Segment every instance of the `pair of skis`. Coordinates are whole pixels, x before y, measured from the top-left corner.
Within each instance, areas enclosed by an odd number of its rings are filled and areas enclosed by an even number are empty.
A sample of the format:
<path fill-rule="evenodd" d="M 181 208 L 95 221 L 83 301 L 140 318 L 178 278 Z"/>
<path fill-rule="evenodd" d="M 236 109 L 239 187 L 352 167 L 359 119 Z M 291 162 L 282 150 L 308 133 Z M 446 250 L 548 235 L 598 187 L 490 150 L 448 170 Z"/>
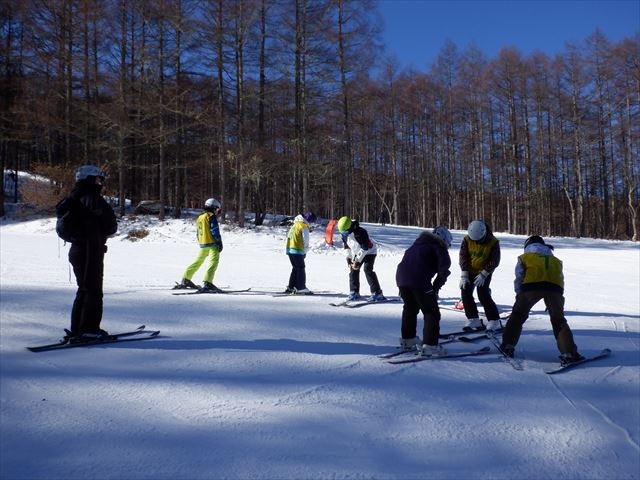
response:
<path fill-rule="evenodd" d="M 388 363 L 395 364 L 399 364 L 414 363 L 432 359 L 458 358 L 463 357 L 484 355 L 490 353 L 491 348 L 487 346 L 479 349 L 465 352 L 452 352 L 445 355 L 435 356 L 423 356 L 420 350 L 416 349 L 402 349 L 398 347 L 397 351 L 388 354 L 380 355 L 378 358 L 390 360 Z M 487 337 L 484 325 L 483 328 L 462 330 L 439 335 L 439 345 L 460 341 L 462 334 L 470 335 L 475 332 L 481 332 L 474 336 L 464 337 L 466 342 L 470 342 Z M 415 357 L 405 359 L 391 360 L 402 355 L 410 354 L 411 352 Z"/>
<path fill-rule="evenodd" d="M 311 291 L 306 293 L 290 292 L 267 292 L 274 297 L 304 297 L 308 296 L 323 297 L 333 297 L 341 295 L 338 293 L 327 291 Z"/>
<path fill-rule="evenodd" d="M 424 355 L 416 349 L 414 350 L 403 350 L 380 356 L 378 357 L 380 358 L 388 360 L 387 363 L 395 365 L 412 363 L 416 363 L 428 360 L 455 358 L 477 356 L 488 354 L 492 350 L 487 346 L 477 350 L 465 352 L 453 352 L 442 355 Z M 403 358 L 397 359 L 395 358 L 407 354 L 413 354 L 413 356 L 409 358 Z"/>
<path fill-rule="evenodd" d="M 478 356 L 490 353 L 491 347 L 487 346 L 480 349 L 466 352 L 454 352 L 439 356 L 423 356 L 417 349 L 409 350 L 403 350 L 399 348 L 394 352 L 377 357 L 388 361 L 388 363 L 397 365 L 402 364 L 415 363 L 427 360 Z M 493 343 L 501 357 L 516 370 L 520 371 L 524 370 L 523 364 L 521 359 L 509 356 L 500 349 L 500 342 L 494 335 L 500 331 L 486 331 L 472 338 L 468 337 L 456 336 L 455 334 L 441 335 L 442 339 L 439 344 L 449 343 L 456 341 L 471 342 L 480 339 L 488 339 Z M 606 348 L 595 354 L 585 357 L 579 361 L 550 368 L 543 370 L 547 374 L 555 374 L 567 371 L 580 365 L 608 357 L 611 353 L 610 349 Z M 414 354 L 411 358 L 394 359 L 397 357 L 403 356 L 409 354 Z"/>
<path fill-rule="evenodd" d="M 582 360 L 549 368 L 543 371 L 547 374 L 555 374 L 567 371 L 583 364 L 605 358 L 609 357 L 612 352 L 609 348 L 605 348 L 593 355 L 585 356 Z M 494 345 L 504 360 L 512 366 L 516 370 L 524 370 L 523 364 L 521 359 L 509 355 L 501 349 L 501 342 L 497 339 L 493 333 L 488 333 L 487 337 Z"/>
<path fill-rule="evenodd" d="M 443 339 L 448 338 L 453 336 L 456 337 L 464 335 L 478 334 L 482 335 L 486 335 L 486 326 L 483 326 L 476 328 L 467 327 L 460 330 L 451 332 L 443 333 L 439 334 L 439 338 Z"/>
<path fill-rule="evenodd" d="M 135 329 L 135 330 L 108 335 L 100 338 L 84 339 L 81 341 L 73 341 L 73 339 L 66 338 L 54 343 L 31 347 L 26 348 L 32 352 L 39 352 L 71 348 L 108 344 L 127 341 L 137 341 L 151 339 L 157 337 L 161 331 L 157 330 L 147 330 L 144 324 Z"/>
<path fill-rule="evenodd" d="M 486 330 L 484 327 L 479 329 L 464 330 L 460 331 L 443 334 L 440 335 L 439 338 L 444 339 L 454 339 L 461 342 L 466 343 L 472 343 L 481 340 L 488 339 L 490 334 L 491 335 L 502 332 L 503 328 L 492 330 Z"/>
<path fill-rule="evenodd" d="M 207 290 L 200 286 L 196 286 L 196 288 L 190 287 L 183 287 L 181 283 L 176 282 L 176 283 L 172 290 L 179 290 L 178 292 L 174 292 L 173 295 L 184 295 L 207 294 L 238 294 L 252 291 L 251 288 L 243 289 L 237 289 L 235 290 L 223 288 L 216 288 L 216 290 Z"/>
<path fill-rule="evenodd" d="M 248 289 L 226 290 L 221 289 L 215 290 L 193 289 L 186 291 L 175 292 L 171 294 L 175 295 L 184 295 L 207 294 L 240 294 L 244 293 L 251 292 L 251 288 L 246 288 Z"/>
<path fill-rule="evenodd" d="M 171 293 L 174 295 L 186 295 L 209 294 L 235 294 L 266 295 L 270 295 L 274 297 L 284 297 L 327 296 L 333 297 L 341 295 L 337 293 L 326 291 L 321 291 L 301 293 L 293 292 L 278 292 L 268 291 L 252 290 L 251 288 L 241 289 L 229 289 L 207 290 L 200 288 L 198 289 L 182 289 L 183 291 Z"/>
<path fill-rule="evenodd" d="M 368 299 L 354 300 L 346 300 L 339 302 L 333 302 L 328 304 L 335 307 L 358 308 L 368 305 L 377 304 L 391 303 L 395 303 L 399 302 L 399 298 L 390 297 L 392 298 L 386 298 L 383 300 L 372 300 Z"/>
<path fill-rule="evenodd" d="M 445 355 L 435 356 L 424 356 L 415 351 L 400 351 L 380 356 L 379 358 L 388 359 L 387 363 L 395 365 L 414 363 L 429 360 L 466 357 L 470 357 L 484 355 L 491 352 L 491 348 L 487 346 L 474 351 L 449 353 Z M 583 364 L 608 357 L 611 353 L 611 349 L 605 348 L 598 353 L 590 356 L 586 356 L 583 360 L 564 365 L 561 365 L 543 370 L 547 374 L 555 374 L 567 371 Z M 507 362 L 516 370 L 520 371 L 524 369 L 520 359 L 510 357 L 506 355 L 498 348 L 498 351 Z M 410 358 L 394 359 L 398 357 L 412 352 L 414 356 Z"/>

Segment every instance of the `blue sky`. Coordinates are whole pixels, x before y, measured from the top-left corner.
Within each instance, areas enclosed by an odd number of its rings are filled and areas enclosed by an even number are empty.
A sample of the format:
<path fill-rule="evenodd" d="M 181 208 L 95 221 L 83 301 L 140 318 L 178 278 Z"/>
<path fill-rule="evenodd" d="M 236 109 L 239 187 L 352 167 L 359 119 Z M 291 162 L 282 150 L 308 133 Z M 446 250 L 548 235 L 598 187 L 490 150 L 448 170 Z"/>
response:
<path fill-rule="evenodd" d="M 502 46 L 517 47 L 525 56 L 538 49 L 550 55 L 566 52 L 565 42 L 580 43 L 599 28 L 610 41 L 617 42 L 640 31 L 640 0 L 399 0 L 379 0 L 379 10 L 384 20 L 385 27 L 383 38 L 388 53 L 395 55 L 403 67 L 412 67 L 425 72 L 441 51 L 446 39 L 453 41 L 462 52 L 473 42 L 488 58 L 496 58 Z"/>

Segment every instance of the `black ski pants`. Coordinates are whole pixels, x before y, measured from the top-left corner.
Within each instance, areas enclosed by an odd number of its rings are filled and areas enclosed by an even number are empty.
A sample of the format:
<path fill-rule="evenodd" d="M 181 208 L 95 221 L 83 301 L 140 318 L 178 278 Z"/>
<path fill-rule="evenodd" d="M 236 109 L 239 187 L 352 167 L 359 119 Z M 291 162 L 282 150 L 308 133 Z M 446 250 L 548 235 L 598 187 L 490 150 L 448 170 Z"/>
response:
<path fill-rule="evenodd" d="M 76 278 L 77 290 L 71 313 L 71 332 L 76 335 L 100 331 L 103 309 L 103 285 L 104 257 L 106 246 L 100 245 L 79 244 L 73 243 L 69 251 L 69 260 L 72 266 Z"/>
<path fill-rule="evenodd" d="M 417 316 L 421 310 L 424 316 L 423 343 L 434 346 L 438 344 L 441 316 L 437 301 L 437 297 L 434 290 L 426 291 L 423 289 L 404 287 L 399 287 L 399 291 L 400 295 L 403 300 L 402 320 L 401 329 L 402 338 L 406 339 L 415 338 L 417 330 Z"/>
<path fill-rule="evenodd" d="M 484 309 L 487 320 L 497 320 L 500 318 L 497 306 L 491 296 L 491 291 L 490 286 L 492 275 L 489 275 L 482 286 L 477 287 L 477 291 L 478 299 Z M 473 294 L 475 287 L 472 279 L 461 291 L 461 298 L 463 302 L 466 318 L 470 319 L 479 318 L 478 309 Z"/>
<path fill-rule="evenodd" d="M 360 293 L 360 270 L 364 271 L 365 276 L 370 288 L 371 294 L 381 293 L 381 289 L 377 275 L 374 271 L 374 267 L 376 256 L 375 254 L 365 255 L 363 259 L 362 265 L 360 269 L 356 270 L 351 269 L 349 273 L 349 280 L 350 292 L 355 292 Z M 350 264 L 350 259 L 346 261 Z"/>
<path fill-rule="evenodd" d="M 305 259 L 306 255 L 302 254 L 288 254 L 289 259 L 292 266 L 292 269 L 289 280 L 288 288 L 296 288 L 297 290 L 301 290 L 306 288 L 306 270 Z"/>

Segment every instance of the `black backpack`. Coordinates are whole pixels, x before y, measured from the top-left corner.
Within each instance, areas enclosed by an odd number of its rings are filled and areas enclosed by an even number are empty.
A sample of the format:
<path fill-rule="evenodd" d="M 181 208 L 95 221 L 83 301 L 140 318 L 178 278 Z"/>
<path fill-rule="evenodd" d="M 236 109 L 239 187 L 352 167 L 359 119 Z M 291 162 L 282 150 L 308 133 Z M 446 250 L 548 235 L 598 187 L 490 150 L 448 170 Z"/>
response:
<path fill-rule="evenodd" d="M 57 223 L 56 224 L 56 231 L 59 237 L 66 242 L 71 243 L 84 241 L 86 237 L 85 232 L 84 217 L 83 213 L 84 207 L 79 201 L 68 195 L 60 201 L 56 206 Z"/>

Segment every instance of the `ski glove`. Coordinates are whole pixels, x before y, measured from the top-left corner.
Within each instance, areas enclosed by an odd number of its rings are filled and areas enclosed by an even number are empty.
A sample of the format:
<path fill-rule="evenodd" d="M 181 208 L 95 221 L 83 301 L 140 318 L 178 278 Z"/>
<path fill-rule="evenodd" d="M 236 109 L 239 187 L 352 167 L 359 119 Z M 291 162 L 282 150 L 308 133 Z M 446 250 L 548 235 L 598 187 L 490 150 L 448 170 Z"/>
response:
<path fill-rule="evenodd" d="M 482 270 L 476 277 L 474 280 L 474 286 L 479 287 L 483 286 L 487 278 L 490 274 L 486 270 Z"/>
<path fill-rule="evenodd" d="M 467 271 L 463 271 L 462 270 L 461 275 L 459 286 L 461 290 L 465 289 L 465 288 L 469 283 L 469 274 Z"/>
<path fill-rule="evenodd" d="M 354 271 L 358 271 L 360 268 L 362 264 L 358 262 L 352 262 L 351 265 L 351 269 Z"/>

